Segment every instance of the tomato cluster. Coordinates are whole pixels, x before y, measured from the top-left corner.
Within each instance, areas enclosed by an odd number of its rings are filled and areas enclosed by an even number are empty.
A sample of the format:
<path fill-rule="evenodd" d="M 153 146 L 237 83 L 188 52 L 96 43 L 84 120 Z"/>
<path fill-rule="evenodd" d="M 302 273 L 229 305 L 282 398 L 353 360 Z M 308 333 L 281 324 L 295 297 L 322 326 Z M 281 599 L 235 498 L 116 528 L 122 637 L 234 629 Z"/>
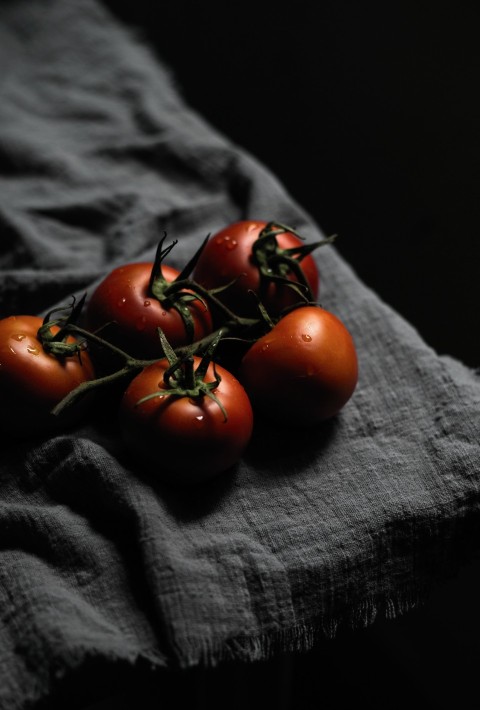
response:
<path fill-rule="evenodd" d="M 81 302 L 41 319 L 36 316 L 11 316 L 0 321 L 0 428 L 17 435 L 44 434 L 76 422 L 89 398 L 115 382 L 123 382 L 118 412 L 119 432 L 128 452 L 160 478 L 179 484 L 198 482 L 222 473 L 237 463 L 251 439 L 254 418 L 270 420 L 277 426 L 314 427 L 339 413 L 355 391 L 358 375 L 357 356 L 353 339 L 341 319 L 318 304 L 320 276 L 311 252 L 333 238 L 308 245 L 293 228 L 274 222 L 244 220 L 227 226 L 204 241 L 181 272 L 165 262 L 176 242 L 164 248 L 165 236 L 160 240 L 154 262 L 129 263 L 111 271 L 93 292 L 83 312 Z"/>

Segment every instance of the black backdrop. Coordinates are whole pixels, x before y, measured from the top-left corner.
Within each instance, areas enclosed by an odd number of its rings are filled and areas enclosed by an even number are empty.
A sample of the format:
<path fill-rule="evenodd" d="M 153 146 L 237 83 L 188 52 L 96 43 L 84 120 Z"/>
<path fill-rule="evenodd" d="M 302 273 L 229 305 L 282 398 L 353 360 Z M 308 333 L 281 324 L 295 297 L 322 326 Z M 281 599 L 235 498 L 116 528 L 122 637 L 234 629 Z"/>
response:
<path fill-rule="evenodd" d="M 338 233 L 337 246 L 363 280 L 419 330 L 427 342 L 439 352 L 454 355 L 473 367 L 480 366 L 479 306 L 480 144 L 478 139 L 480 44 L 477 40 L 480 12 L 473 3 L 356 3 L 340 0 L 291 6 L 272 15 L 265 6 L 229 6 L 222 12 L 202 3 L 107 2 L 107 6 L 145 38 L 172 68 L 187 100 L 212 124 L 268 165 L 326 233 Z"/>

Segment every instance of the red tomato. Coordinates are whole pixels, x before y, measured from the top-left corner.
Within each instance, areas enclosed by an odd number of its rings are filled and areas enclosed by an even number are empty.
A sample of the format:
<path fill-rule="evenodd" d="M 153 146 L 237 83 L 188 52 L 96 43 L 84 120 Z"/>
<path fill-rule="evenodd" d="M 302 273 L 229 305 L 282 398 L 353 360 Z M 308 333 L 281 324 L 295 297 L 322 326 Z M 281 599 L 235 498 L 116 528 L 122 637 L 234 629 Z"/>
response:
<path fill-rule="evenodd" d="M 270 332 L 259 339 L 248 351 L 242 361 L 239 378 L 244 385 L 254 408 L 268 418 L 289 426 L 307 426 L 314 425 L 337 414 L 350 398 L 357 384 L 358 374 L 357 354 L 353 340 L 345 325 L 333 314 L 317 306 L 306 306 L 295 309 L 279 321 Z"/>
<path fill-rule="evenodd" d="M 51 409 L 77 386 L 94 377 L 94 369 L 87 351 L 63 357 L 47 353 L 38 337 L 38 330 L 43 323 L 42 318 L 35 316 L 11 316 L 0 320 L 0 428 L 9 433 L 18 436 L 23 436 L 54 431 L 74 422 L 83 411 L 83 407 L 75 407 L 59 417 L 50 414 Z M 74 338 L 70 336 L 66 342 L 75 342 Z M 58 332 L 58 326 L 51 329 L 52 333 Z"/>
<path fill-rule="evenodd" d="M 166 302 L 161 302 L 148 292 L 153 263 L 148 262 L 126 264 L 111 271 L 94 291 L 87 305 L 86 319 L 88 328 L 94 331 L 108 324 L 101 335 L 136 358 L 154 358 L 162 355 L 157 328 L 161 327 L 173 348 L 179 347 L 201 339 L 212 331 L 212 320 L 208 308 L 198 299 L 189 301 L 186 307 L 190 313 L 193 321 L 193 339 L 189 338 L 184 321 L 177 309 Z M 167 265 L 162 265 L 162 272 L 167 282 L 171 282 L 179 275 L 179 271 Z"/>
<path fill-rule="evenodd" d="M 245 316 L 256 314 L 255 302 L 249 291 L 255 292 L 271 315 L 277 315 L 285 308 L 301 301 L 302 297 L 290 287 L 272 282 L 262 276 L 259 266 L 254 257 L 254 246 L 258 241 L 261 233 L 268 223 L 264 221 L 245 220 L 234 223 L 223 229 L 210 238 L 203 250 L 193 272 L 193 279 L 207 289 L 213 289 L 236 281 L 224 291 L 218 294 L 218 298 L 237 314 Z M 267 266 L 297 284 L 298 278 L 287 266 L 276 261 L 279 250 L 301 247 L 305 245 L 302 240 L 287 230 L 275 236 L 277 246 L 269 256 L 274 258 Z M 317 299 L 319 288 L 319 273 L 312 255 L 306 255 L 299 263 L 312 293 L 313 301 Z"/>
<path fill-rule="evenodd" d="M 221 381 L 213 392 L 226 410 L 227 420 L 218 403 L 204 395 L 194 398 L 187 396 L 169 395 L 162 377 L 169 366 L 167 360 L 160 360 L 146 368 L 132 380 L 123 397 L 120 409 L 120 423 L 123 440 L 136 458 L 143 462 L 162 479 L 178 484 L 196 483 L 213 477 L 229 469 L 239 460 L 251 437 L 253 425 L 253 416 L 250 402 L 243 388 L 236 378 L 217 364 L 216 369 Z M 214 366 L 210 362 L 204 381 L 215 382 Z M 159 396 L 136 405 L 142 398 L 154 392 L 159 392 Z M 197 367 L 201 358 L 194 357 L 194 363 Z"/>

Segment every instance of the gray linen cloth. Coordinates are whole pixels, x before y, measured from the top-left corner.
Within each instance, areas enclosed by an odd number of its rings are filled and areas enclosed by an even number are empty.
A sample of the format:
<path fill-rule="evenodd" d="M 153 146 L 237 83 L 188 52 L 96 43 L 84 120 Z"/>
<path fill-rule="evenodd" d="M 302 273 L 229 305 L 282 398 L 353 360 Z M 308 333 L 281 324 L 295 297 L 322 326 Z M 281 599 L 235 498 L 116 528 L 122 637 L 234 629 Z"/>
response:
<path fill-rule="evenodd" d="M 89 420 L 64 434 L 19 445 L 3 440 L 0 472 L 0 707 L 10 710 L 47 697 L 58 682 L 93 658 L 135 666 L 141 659 L 160 669 L 212 666 L 226 660 L 262 660 L 282 651 L 308 650 L 342 625 L 357 627 L 406 611 L 422 600 L 432 584 L 478 553 L 480 510 L 479 377 L 456 360 L 436 354 L 409 325 L 362 282 L 332 246 L 318 251 L 322 304 L 343 319 L 355 338 L 359 354 L 360 382 L 351 401 L 336 419 L 308 435 L 261 430 L 235 470 L 190 495 L 170 489 L 138 470 L 123 449 L 115 424 Z M 162 230 L 178 241 L 170 263 L 182 265 L 205 236 L 240 218 L 275 219 L 297 227 L 309 241 L 323 237 L 320 229 L 262 164 L 216 131 L 186 104 L 167 66 L 94 0 L 15 0 L 0 6 L 0 315 L 41 312 L 93 287 L 111 268 L 124 262 L 152 258 Z"/>

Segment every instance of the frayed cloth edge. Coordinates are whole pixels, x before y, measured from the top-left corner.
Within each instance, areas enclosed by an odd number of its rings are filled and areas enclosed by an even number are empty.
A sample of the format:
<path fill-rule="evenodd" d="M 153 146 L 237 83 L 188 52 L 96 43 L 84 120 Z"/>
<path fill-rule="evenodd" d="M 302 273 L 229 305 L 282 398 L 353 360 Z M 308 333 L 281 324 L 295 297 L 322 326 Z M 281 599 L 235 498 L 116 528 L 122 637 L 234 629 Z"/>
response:
<path fill-rule="evenodd" d="M 416 591 L 378 599 L 367 599 L 349 610 L 329 619 L 319 617 L 285 628 L 274 628 L 258 635 L 252 634 L 239 635 L 220 642 L 213 642 L 205 638 L 196 643 L 192 643 L 189 650 L 177 659 L 176 670 L 185 670 L 191 668 L 213 668 L 225 663 L 238 662 L 250 663 L 268 661 L 279 655 L 297 653 L 303 654 L 313 650 L 320 644 L 335 640 L 341 631 L 353 632 L 368 628 L 377 620 L 391 621 L 424 605 L 427 598 L 427 591 Z"/>

